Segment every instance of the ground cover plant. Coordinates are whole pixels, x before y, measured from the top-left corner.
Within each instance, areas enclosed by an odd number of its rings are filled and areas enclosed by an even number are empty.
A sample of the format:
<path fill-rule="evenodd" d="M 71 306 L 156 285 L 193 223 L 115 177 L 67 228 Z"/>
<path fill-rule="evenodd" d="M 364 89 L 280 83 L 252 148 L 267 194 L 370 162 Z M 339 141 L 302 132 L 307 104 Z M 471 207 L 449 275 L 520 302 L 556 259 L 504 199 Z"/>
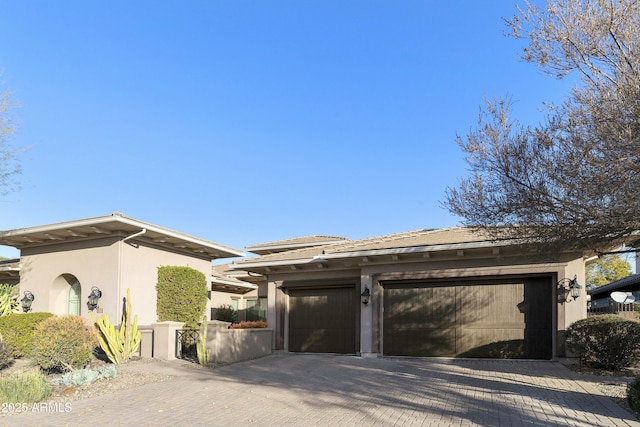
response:
<path fill-rule="evenodd" d="M 51 395 L 52 387 L 47 381 L 46 377 L 37 367 L 28 371 L 14 374 L 8 376 L 0 377 L 0 402 L 25 403 L 30 403 L 39 402 L 47 398 Z"/>

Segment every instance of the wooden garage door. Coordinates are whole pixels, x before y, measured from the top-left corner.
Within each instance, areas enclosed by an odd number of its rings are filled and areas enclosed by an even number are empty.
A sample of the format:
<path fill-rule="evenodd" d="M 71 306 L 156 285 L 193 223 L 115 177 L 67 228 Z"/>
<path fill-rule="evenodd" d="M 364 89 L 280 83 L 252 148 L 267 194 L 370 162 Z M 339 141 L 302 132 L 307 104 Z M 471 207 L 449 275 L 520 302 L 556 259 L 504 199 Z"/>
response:
<path fill-rule="evenodd" d="M 384 285 L 383 340 L 383 353 L 387 355 L 464 357 L 550 359 L 552 350 L 552 296 L 551 277 L 507 280 L 425 283 L 400 283 Z"/>
<path fill-rule="evenodd" d="M 349 287 L 308 289 L 290 289 L 289 294 L 289 352 L 356 353 L 356 323 L 355 308 L 357 304 L 354 285 Z"/>

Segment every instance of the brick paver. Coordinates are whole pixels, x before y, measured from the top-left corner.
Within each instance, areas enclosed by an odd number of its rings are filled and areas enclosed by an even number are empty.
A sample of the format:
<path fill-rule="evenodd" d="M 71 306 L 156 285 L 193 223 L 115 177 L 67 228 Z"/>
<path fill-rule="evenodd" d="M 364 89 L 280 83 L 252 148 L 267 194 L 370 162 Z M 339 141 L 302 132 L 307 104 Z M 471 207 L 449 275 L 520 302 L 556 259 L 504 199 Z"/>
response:
<path fill-rule="evenodd" d="M 71 402 L 71 412 L 27 413 L 0 418 L 0 424 L 11 426 L 228 426 L 246 425 L 267 426 L 589 426 L 640 426 L 636 418 L 597 391 L 589 376 L 578 374 L 555 362 L 441 359 L 367 358 L 348 356 L 279 353 L 260 359 L 208 370 L 188 365 L 182 361 L 138 365 L 135 369 L 158 369 L 175 375 L 172 379 L 98 397 Z"/>

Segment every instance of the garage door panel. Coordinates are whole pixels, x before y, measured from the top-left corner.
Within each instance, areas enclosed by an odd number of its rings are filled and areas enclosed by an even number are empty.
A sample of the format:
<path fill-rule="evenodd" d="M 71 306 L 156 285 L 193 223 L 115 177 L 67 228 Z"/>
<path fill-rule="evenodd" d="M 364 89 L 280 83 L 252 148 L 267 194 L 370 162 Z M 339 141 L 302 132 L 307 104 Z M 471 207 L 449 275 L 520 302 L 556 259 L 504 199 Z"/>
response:
<path fill-rule="evenodd" d="M 289 291 L 289 350 L 297 352 L 355 353 L 356 330 L 355 325 L 356 319 L 355 312 L 356 302 L 355 287 L 341 287 L 310 289 L 293 289 Z"/>
<path fill-rule="evenodd" d="M 399 324 L 406 328 L 417 328 L 422 327 L 434 329 L 444 327 L 455 323 L 456 316 L 455 289 L 448 287 L 418 287 L 414 288 L 395 288 L 385 293 L 385 317 L 391 320 L 392 324 Z"/>
<path fill-rule="evenodd" d="M 546 277 L 530 278 L 508 281 L 502 278 L 492 282 L 485 280 L 450 283 L 404 283 L 384 286 L 383 329 L 383 353 L 390 355 L 526 358 L 551 358 L 552 302 L 551 278 Z"/>
<path fill-rule="evenodd" d="M 385 345 L 398 350 L 392 355 L 405 356 L 421 356 L 428 354 L 435 357 L 442 356 L 447 356 L 454 352 L 456 347 L 456 328 L 440 329 L 409 329 L 401 329 L 385 330 L 384 341 Z"/>
<path fill-rule="evenodd" d="M 508 327 L 512 325 L 524 326 L 524 315 L 519 309 L 517 305 L 524 300 L 524 284 L 510 284 L 483 285 L 471 286 L 460 286 L 456 288 L 457 298 L 458 324 L 465 328 L 475 325 L 487 325 L 487 327 Z"/>

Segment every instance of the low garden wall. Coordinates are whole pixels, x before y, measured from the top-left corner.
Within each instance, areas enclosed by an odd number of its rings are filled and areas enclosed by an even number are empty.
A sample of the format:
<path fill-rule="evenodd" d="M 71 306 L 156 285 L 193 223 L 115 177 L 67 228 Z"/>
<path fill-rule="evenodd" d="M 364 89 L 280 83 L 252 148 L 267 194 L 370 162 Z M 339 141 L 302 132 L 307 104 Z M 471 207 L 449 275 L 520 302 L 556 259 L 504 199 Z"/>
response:
<path fill-rule="evenodd" d="M 264 328 L 250 329 L 228 329 L 228 323 L 216 321 L 208 322 L 207 341 L 207 347 L 211 352 L 211 362 L 224 364 L 253 359 L 271 354 L 272 352 L 272 340 L 273 330 Z"/>

